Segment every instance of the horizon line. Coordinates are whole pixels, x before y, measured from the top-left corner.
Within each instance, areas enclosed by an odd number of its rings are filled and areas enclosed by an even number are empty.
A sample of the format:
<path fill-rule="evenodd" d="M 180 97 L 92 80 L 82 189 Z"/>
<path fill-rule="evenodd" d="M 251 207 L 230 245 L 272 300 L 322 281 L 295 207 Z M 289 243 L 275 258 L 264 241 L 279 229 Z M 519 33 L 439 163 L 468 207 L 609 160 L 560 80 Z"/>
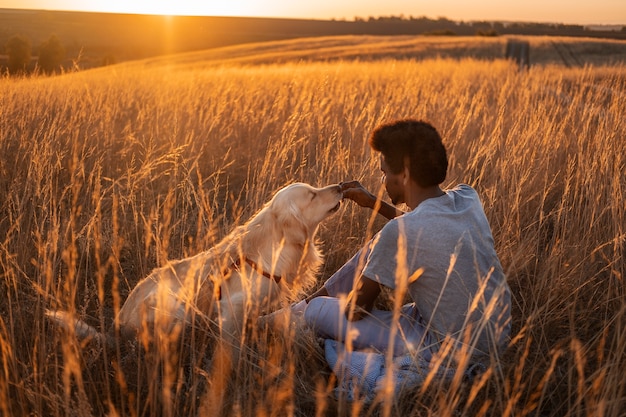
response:
<path fill-rule="evenodd" d="M 358 22 L 360 19 L 367 22 L 369 19 L 392 18 L 400 18 L 405 20 L 425 18 L 431 20 L 445 19 L 454 22 L 459 22 L 463 23 L 468 22 L 511 23 L 523 23 L 563 25 L 573 25 L 585 27 L 626 27 L 626 23 L 568 23 L 551 21 L 529 20 L 480 19 L 461 20 L 448 18 L 444 16 L 439 16 L 435 18 L 424 15 L 416 16 L 411 15 L 407 16 L 402 14 L 398 15 L 385 15 L 361 17 L 362 16 L 355 16 L 351 18 L 339 17 L 324 18 L 310 17 L 262 16 L 230 15 L 187 14 L 169 13 L 123 12 L 95 10 L 57 9 L 23 8 L 12 8 L 0 7 L 0 11 L 33 12 L 50 12 L 91 13 L 97 14 L 120 15 L 147 16 L 176 17 L 239 18 L 260 19 L 295 20 L 331 21 L 344 22 Z"/>

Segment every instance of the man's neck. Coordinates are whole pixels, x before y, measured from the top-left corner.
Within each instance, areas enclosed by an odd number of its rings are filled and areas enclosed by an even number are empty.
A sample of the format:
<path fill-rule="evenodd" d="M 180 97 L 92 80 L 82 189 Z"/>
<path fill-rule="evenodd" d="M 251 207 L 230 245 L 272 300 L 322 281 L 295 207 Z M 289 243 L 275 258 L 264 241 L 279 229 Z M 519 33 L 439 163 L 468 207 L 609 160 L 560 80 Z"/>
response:
<path fill-rule="evenodd" d="M 422 187 L 414 183 L 409 186 L 410 187 L 407 193 L 407 199 L 406 203 L 409 208 L 413 210 L 420 204 L 424 201 L 431 198 L 435 198 L 444 195 L 444 193 L 439 186 L 426 187 Z"/>

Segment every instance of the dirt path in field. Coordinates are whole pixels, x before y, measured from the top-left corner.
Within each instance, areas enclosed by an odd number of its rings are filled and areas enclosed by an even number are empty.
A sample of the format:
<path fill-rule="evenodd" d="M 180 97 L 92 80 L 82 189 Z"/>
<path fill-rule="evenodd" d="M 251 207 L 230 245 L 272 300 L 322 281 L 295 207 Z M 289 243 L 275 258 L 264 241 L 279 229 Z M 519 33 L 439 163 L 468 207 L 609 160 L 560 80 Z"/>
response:
<path fill-rule="evenodd" d="M 574 52 L 569 44 L 564 42 L 554 41 L 550 41 L 559 56 L 564 65 L 569 68 L 574 67 L 581 67 L 584 65 Z"/>

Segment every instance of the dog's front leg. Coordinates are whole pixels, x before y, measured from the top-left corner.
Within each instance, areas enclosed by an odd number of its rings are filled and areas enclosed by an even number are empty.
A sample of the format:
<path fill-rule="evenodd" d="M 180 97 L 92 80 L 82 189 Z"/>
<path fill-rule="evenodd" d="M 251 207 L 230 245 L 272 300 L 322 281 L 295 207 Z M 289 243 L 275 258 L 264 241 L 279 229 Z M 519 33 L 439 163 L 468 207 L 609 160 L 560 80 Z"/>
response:
<path fill-rule="evenodd" d="M 244 334 L 246 319 L 246 298 L 243 294 L 239 293 L 230 297 L 222 299 L 219 303 L 220 342 L 225 348 L 231 351 L 232 362 L 235 367 L 239 360 L 240 351 L 244 341 Z"/>
<path fill-rule="evenodd" d="M 225 397 L 231 375 L 237 368 L 240 357 L 245 319 L 245 298 L 236 296 L 223 298 L 218 304 L 218 321 L 220 325 L 219 336 L 211 362 L 209 385 L 200 407 L 200 415 L 221 415 Z"/>

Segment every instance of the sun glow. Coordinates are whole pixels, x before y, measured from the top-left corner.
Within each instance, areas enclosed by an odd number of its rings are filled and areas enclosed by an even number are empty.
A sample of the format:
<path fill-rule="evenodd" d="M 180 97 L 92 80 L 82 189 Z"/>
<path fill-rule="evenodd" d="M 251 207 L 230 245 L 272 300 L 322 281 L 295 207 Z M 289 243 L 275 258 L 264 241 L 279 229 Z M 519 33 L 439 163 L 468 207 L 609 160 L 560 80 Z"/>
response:
<path fill-rule="evenodd" d="M 594 2 L 559 0 L 548 2 L 544 0 L 513 0 L 506 2 L 498 0 L 479 0 L 472 2 L 460 0 L 439 0 L 435 2 L 423 0 L 388 0 L 383 2 L 370 0 L 347 0 L 339 2 L 335 0 L 318 0 L 314 2 L 302 2 L 286 0 L 106 0 L 0 0 L 0 8 L 85 11 L 98 12 L 170 15 L 231 16 L 288 18 L 319 19 L 343 19 L 364 18 L 380 16 L 425 16 L 430 18 L 445 17 L 454 20 L 479 20 L 518 21 L 586 24 L 614 24 L 623 25 L 626 14 L 626 3 L 622 0 L 598 0 Z"/>
<path fill-rule="evenodd" d="M 169 15 L 181 15 L 230 16 L 256 15 L 261 11 L 270 12 L 274 9 L 280 9 L 281 2 L 257 1 L 253 0 L 207 1 L 199 2 L 195 0 L 126 0 L 92 0 L 88 1 L 76 0 L 70 0 L 65 2 L 67 9 L 122 13 Z"/>

